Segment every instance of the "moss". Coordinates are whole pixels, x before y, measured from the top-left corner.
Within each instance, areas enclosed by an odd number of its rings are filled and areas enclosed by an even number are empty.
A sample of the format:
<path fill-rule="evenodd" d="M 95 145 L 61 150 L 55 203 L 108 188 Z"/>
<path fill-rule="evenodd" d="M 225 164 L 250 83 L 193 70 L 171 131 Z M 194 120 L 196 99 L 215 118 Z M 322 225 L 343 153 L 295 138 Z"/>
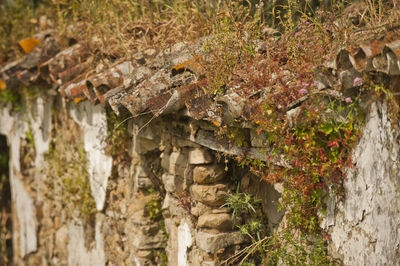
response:
<path fill-rule="evenodd" d="M 129 154 L 130 143 L 131 141 L 131 136 L 128 130 L 128 120 L 131 118 L 124 116 L 118 116 L 110 109 L 112 108 L 106 107 L 107 121 L 107 140 L 106 153 L 113 157 L 114 163 L 116 165 L 122 162 L 129 162 L 131 158 Z"/>
<path fill-rule="evenodd" d="M 80 135 L 77 126 L 63 114 L 59 112 L 56 118 L 53 114 L 54 125 L 52 142 L 50 144 L 50 149 L 46 157 L 46 166 L 44 170 L 49 197 L 55 197 L 55 200 L 61 202 L 69 217 L 73 217 L 77 216 L 88 222 L 93 221 L 96 210 L 95 202 L 91 193 L 90 178 L 87 168 L 87 158 L 83 146 L 83 141 L 76 138 Z"/>
<path fill-rule="evenodd" d="M 0 109 L 6 107 L 10 105 L 11 107 L 11 112 L 20 112 L 26 109 L 29 110 L 33 107 L 33 103 L 39 96 L 46 97 L 45 93 L 49 87 L 49 85 L 42 82 L 37 83 L 28 87 L 21 83 L 17 86 L 3 91 L 0 90 Z"/>
<path fill-rule="evenodd" d="M 11 90 L 3 90 L 5 91 L 0 91 L 0 108 L 4 108 L 5 107 L 9 104 L 11 104 L 11 111 L 13 111 L 17 112 L 22 110 L 22 95 L 15 91 Z"/>
<path fill-rule="evenodd" d="M 155 250 L 157 260 L 157 264 L 164 266 L 166 266 L 168 262 L 168 257 L 166 251 L 167 243 L 169 236 L 165 224 L 165 219 L 162 208 L 161 199 L 161 193 L 157 192 L 151 187 L 148 192 L 153 197 L 146 203 L 146 213 L 152 221 L 158 223 L 159 227 L 159 230 L 161 230 L 165 239 L 159 250 Z"/>

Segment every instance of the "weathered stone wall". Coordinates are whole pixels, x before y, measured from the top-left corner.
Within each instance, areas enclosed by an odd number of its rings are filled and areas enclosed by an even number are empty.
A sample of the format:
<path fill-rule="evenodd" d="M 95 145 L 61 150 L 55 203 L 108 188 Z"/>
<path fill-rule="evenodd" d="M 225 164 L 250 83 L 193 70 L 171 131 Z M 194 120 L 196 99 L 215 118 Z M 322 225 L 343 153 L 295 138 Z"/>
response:
<path fill-rule="evenodd" d="M 10 148 L 10 180 L 12 191 L 14 261 L 16 265 L 163 265 L 216 265 L 245 246 L 249 240 L 234 227 L 231 209 L 222 206 L 229 194 L 234 192 L 239 184 L 241 190 L 262 200 L 262 208 L 265 218 L 266 231 L 271 232 L 280 225 L 284 212 L 277 212 L 276 207 L 280 195 L 272 186 L 260 181 L 247 170 L 236 166 L 234 162 L 223 157 L 218 151 L 238 154 L 241 148 L 217 140 L 214 134 L 214 127 L 208 123 L 188 118 L 182 113 L 156 118 L 146 115 L 128 120 L 128 142 L 129 160 L 122 160 L 107 153 L 107 113 L 101 105 L 93 105 L 88 103 L 70 104 L 59 98 L 38 97 L 25 112 L 11 113 L 9 108 L 0 109 L 0 134 L 7 136 Z M 343 200 L 336 203 L 333 195 L 322 226 L 327 229 L 331 237 L 329 249 L 332 256 L 341 258 L 345 265 L 386 264 L 399 264 L 400 221 L 399 208 L 398 140 L 387 116 L 386 105 L 373 104 L 361 139 L 354 151 L 353 159 L 355 166 L 349 169 L 344 185 L 345 195 Z M 66 144 L 84 151 L 85 158 L 81 158 L 90 183 L 89 195 L 93 200 L 93 210 L 86 218 L 79 213 L 82 209 L 77 204 L 75 209 L 64 202 L 66 190 L 61 189 L 56 176 L 49 176 L 49 155 L 54 149 L 56 135 L 73 141 Z M 255 153 L 265 140 L 247 128 L 252 146 L 248 151 Z M 59 155 L 67 169 L 77 153 Z M 72 170 L 85 172 L 80 167 Z M 65 153 L 69 152 L 69 147 L 64 146 Z M 64 126 L 56 127 L 57 123 Z"/>
<path fill-rule="evenodd" d="M 47 98 L 37 98 L 31 108 L 19 113 L 12 113 L 9 108 L 2 109 L 0 115 L 1 133 L 7 136 L 11 149 L 11 180 L 14 220 L 14 260 L 17 265 L 31 264 L 72 265 L 158 265 L 166 263 L 170 265 L 212 265 L 225 259 L 250 241 L 234 227 L 230 208 L 222 207 L 229 193 L 236 190 L 238 182 L 243 190 L 261 199 L 267 228 L 270 232 L 278 226 L 283 214 L 275 211 L 279 195 L 269 184 L 261 184 L 246 168 L 234 172 L 228 169 L 239 168 L 226 159 L 219 159 L 220 155 L 215 150 L 226 150 L 226 144 L 220 145 L 214 135 L 212 126 L 178 114 L 156 119 L 147 124 L 151 116 L 128 120 L 129 150 L 129 160 L 122 161 L 107 154 L 107 114 L 102 106 L 88 103 L 70 104 L 59 98 Z M 73 209 L 74 195 L 69 195 L 74 188 L 70 181 L 60 180 L 55 173 L 65 171 L 70 167 L 72 172 L 86 172 L 75 162 L 85 163 L 90 185 L 90 193 L 95 205 L 95 214 L 86 216 L 79 213 L 82 209 L 78 204 Z M 87 158 L 75 160 L 81 148 Z M 206 143 L 212 150 L 198 143 Z M 53 162 L 57 159 L 61 160 L 56 166 Z M 67 173 L 58 173 L 64 179 Z M 66 143 L 56 141 L 63 138 Z"/>
<path fill-rule="evenodd" d="M 345 265 L 400 265 L 400 211 L 399 206 L 400 202 L 399 195 L 400 184 L 399 165 L 399 146 L 397 125 L 391 123 L 388 117 L 388 112 L 386 104 L 375 104 L 371 106 L 362 137 L 353 152 L 354 167 L 349 169 L 344 183 L 345 199 L 328 209 L 326 224 L 332 238 L 332 242 L 330 246 L 331 252 L 342 259 Z"/>

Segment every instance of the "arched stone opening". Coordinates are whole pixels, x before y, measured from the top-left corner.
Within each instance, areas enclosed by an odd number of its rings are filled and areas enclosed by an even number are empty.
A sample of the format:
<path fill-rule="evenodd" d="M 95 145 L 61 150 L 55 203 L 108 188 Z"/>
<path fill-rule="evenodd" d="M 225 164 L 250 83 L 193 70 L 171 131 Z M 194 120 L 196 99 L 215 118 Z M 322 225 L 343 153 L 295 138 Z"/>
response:
<path fill-rule="evenodd" d="M 12 223 L 11 192 L 9 176 L 9 148 L 7 143 L 7 139 L 4 135 L 0 135 L 0 265 L 10 265 L 12 262 L 13 253 L 12 244 Z"/>

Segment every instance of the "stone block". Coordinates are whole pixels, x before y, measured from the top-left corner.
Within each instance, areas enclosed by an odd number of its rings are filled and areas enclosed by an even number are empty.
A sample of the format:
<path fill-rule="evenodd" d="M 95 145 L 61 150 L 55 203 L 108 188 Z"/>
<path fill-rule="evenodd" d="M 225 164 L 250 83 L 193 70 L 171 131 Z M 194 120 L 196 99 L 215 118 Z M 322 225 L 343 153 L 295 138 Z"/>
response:
<path fill-rule="evenodd" d="M 213 209 L 211 212 L 211 213 L 216 214 L 226 213 L 230 213 L 231 211 L 232 210 L 228 207 L 222 207 L 224 208 Z"/>
<path fill-rule="evenodd" d="M 191 208 L 191 214 L 197 217 L 198 217 L 206 213 L 208 213 L 212 211 L 212 208 L 200 202 L 197 202 L 197 204 Z"/>
<path fill-rule="evenodd" d="M 200 145 L 193 142 L 185 139 L 180 139 L 180 138 L 176 140 L 176 145 L 179 147 L 188 147 L 197 148 L 201 147 Z"/>
<path fill-rule="evenodd" d="M 159 146 L 159 144 L 157 141 L 144 138 L 142 138 L 137 136 L 135 137 L 134 146 L 134 151 L 139 154 L 145 154 L 152 151 L 157 150 Z"/>
<path fill-rule="evenodd" d="M 218 207 L 225 203 L 225 201 L 228 196 L 228 188 L 226 185 L 222 184 L 218 184 L 214 185 L 193 185 L 190 187 L 191 195 L 193 199 L 203 203 L 210 206 Z"/>
<path fill-rule="evenodd" d="M 164 185 L 165 190 L 170 193 L 174 193 L 176 189 L 175 180 L 175 176 L 167 173 L 164 173 L 162 176 L 162 181 Z"/>
<path fill-rule="evenodd" d="M 169 173 L 173 175 L 178 175 L 183 177 L 185 173 L 185 171 L 188 165 L 188 159 L 187 152 L 183 150 L 179 150 L 181 151 L 176 151 L 172 152 L 168 157 L 166 154 L 163 154 L 161 164 L 164 169 Z"/>
<path fill-rule="evenodd" d="M 133 246 L 139 250 L 148 250 L 161 248 L 165 240 L 165 236 L 160 232 L 158 234 L 150 236 L 145 235 L 141 232 L 137 230 L 137 233 L 133 235 L 132 244 Z"/>
<path fill-rule="evenodd" d="M 178 199 L 176 198 L 172 195 L 168 193 L 167 193 L 164 200 L 162 207 L 165 212 L 164 214 L 172 216 L 180 217 L 184 217 L 188 214 L 187 212 L 182 206 Z"/>
<path fill-rule="evenodd" d="M 199 217 L 197 226 L 200 228 L 205 228 L 216 229 L 222 231 L 228 231 L 233 229 L 233 220 L 231 215 L 227 213 L 216 213 L 218 214 L 212 213 L 208 213 L 210 214 L 205 214 Z"/>
<path fill-rule="evenodd" d="M 148 176 L 145 169 L 141 166 L 137 166 L 135 169 L 136 173 L 135 178 L 137 188 L 145 190 L 153 186 L 151 179 Z"/>
<path fill-rule="evenodd" d="M 196 166 L 193 170 L 193 180 L 195 183 L 202 184 L 206 184 L 215 183 L 223 179 L 224 178 L 226 173 L 223 168 L 218 165 L 208 165 L 206 166 Z"/>
<path fill-rule="evenodd" d="M 237 245 L 243 243 L 247 240 L 246 236 L 237 231 L 235 232 L 228 233 L 212 234 L 200 231 L 196 235 L 196 244 L 198 247 L 206 252 L 213 254 L 218 250 L 234 245 Z"/>
<path fill-rule="evenodd" d="M 200 148 L 196 148 L 189 151 L 189 163 L 192 164 L 207 164 L 212 163 L 213 159 L 209 151 L 205 149 Z"/>
<path fill-rule="evenodd" d="M 150 250 L 138 250 L 136 253 L 136 254 L 139 258 L 146 259 L 152 259 L 153 257 L 152 251 Z"/>

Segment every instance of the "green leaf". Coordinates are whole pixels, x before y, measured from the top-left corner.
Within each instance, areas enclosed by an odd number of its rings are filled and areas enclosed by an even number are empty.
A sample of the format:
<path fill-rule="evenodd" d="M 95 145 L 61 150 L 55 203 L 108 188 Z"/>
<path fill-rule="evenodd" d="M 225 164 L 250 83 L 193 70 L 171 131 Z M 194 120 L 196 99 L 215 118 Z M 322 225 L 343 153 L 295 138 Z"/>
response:
<path fill-rule="evenodd" d="M 326 123 L 319 127 L 319 131 L 323 132 L 325 135 L 329 135 L 333 130 L 334 128 L 332 124 L 328 123 Z"/>

